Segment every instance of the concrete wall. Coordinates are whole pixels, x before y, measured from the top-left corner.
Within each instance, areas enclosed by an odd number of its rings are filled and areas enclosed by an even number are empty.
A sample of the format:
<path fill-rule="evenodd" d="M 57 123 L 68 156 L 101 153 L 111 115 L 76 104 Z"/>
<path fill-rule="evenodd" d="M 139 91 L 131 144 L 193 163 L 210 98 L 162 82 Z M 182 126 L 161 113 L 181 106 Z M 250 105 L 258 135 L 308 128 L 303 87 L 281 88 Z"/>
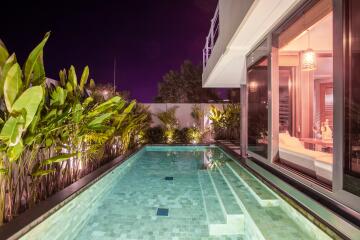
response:
<path fill-rule="evenodd" d="M 194 124 L 194 120 L 191 115 L 193 104 L 191 103 L 143 103 L 143 105 L 148 106 L 149 110 L 152 114 L 152 119 L 153 121 L 151 125 L 152 127 L 156 126 L 161 125 L 161 121 L 157 118 L 156 114 L 157 114 L 175 106 L 177 106 L 176 114 L 176 118 L 177 118 L 179 122 L 179 126 L 182 128 L 187 127 L 192 127 Z M 219 104 L 201 103 L 203 104 L 199 104 L 204 114 L 204 118 L 202 122 L 202 127 L 203 129 L 207 127 L 211 124 L 208 118 L 209 112 L 211 105 L 215 105 L 218 109 L 222 109 L 225 104 Z"/>

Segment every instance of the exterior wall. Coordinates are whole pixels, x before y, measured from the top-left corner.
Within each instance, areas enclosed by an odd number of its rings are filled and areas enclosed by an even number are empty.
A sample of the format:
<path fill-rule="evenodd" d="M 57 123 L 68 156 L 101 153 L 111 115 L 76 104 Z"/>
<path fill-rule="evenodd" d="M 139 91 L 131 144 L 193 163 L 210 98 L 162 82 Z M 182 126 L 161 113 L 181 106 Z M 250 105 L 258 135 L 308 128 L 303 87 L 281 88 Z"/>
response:
<path fill-rule="evenodd" d="M 267 56 L 271 59 L 272 67 L 268 73 L 272 75 L 268 82 L 269 102 L 269 141 L 271 145 L 268 158 L 263 158 L 253 153 L 249 152 L 250 155 L 281 173 L 310 188 L 322 195 L 324 195 L 360 213 L 360 198 L 343 189 L 343 168 L 344 156 L 343 152 L 344 146 L 344 134 L 343 130 L 344 124 L 343 114 L 345 96 L 343 88 L 344 76 L 344 69 L 338 67 L 334 68 L 334 104 L 334 134 L 334 150 L 333 179 L 332 188 L 328 189 L 316 184 L 312 181 L 297 174 L 292 171 L 281 166 L 273 161 L 278 158 L 279 147 L 278 146 L 278 123 L 279 119 L 278 104 L 278 83 L 273 79 L 277 79 L 276 73 L 273 69 L 277 69 L 277 53 L 269 46 L 263 54 L 263 56 Z M 334 38 L 338 40 L 334 44 L 334 66 L 343 66 L 341 60 L 342 50 L 338 46 L 342 46 L 343 39 L 342 38 L 343 35 L 339 29 L 343 26 L 341 16 L 342 0 L 336 0 L 333 6 L 334 12 Z M 256 48 L 248 52 L 248 65 L 251 61 L 251 57 Z M 243 124 L 241 133 L 247 135 L 247 124 Z M 242 101 L 242 110 L 247 109 L 247 100 Z M 242 141 L 243 149 L 247 148 L 246 142 Z M 271 40 L 272 31 L 265 39 Z M 292 10 L 295 14 L 299 6 Z M 288 18 L 283 20 L 288 21 L 292 14 L 289 14 Z M 248 138 L 245 135 L 243 139 Z M 260 42 L 264 40 L 263 38 Z"/>
<path fill-rule="evenodd" d="M 335 124 L 334 141 L 335 148 L 334 153 L 333 187 L 329 190 L 293 172 L 278 165 L 274 161 L 278 153 L 278 83 L 274 83 L 272 79 L 276 78 L 276 72 L 270 70 L 271 77 L 269 81 L 269 133 L 271 143 L 269 157 L 265 159 L 258 156 L 258 160 L 266 164 L 279 172 L 312 189 L 320 194 L 332 199 L 360 213 L 360 198 L 343 189 L 344 136 L 344 119 L 342 118 L 344 115 L 344 96 L 343 85 L 344 71 L 342 63 L 342 48 L 334 52 L 334 66 L 338 66 L 334 70 L 334 82 L 335 86 L 334 91 L 334 120 Z M 203 75 L 203 81 L 206 81 L 210 73 L 218 62 L 220 57 L 226 52 L 227 45 L 231 39 L 227 34 L 231 34 L 235 28 L 233 24 L 241 24 L 238 19 L 231 24 L 227 25 L 227 29 L 221 31 L 225 26 L 220 27 L 220 35 L 224 34 L 221 39 L 220 36 Z M 343 26 L 342 17 L 344 0 L 333 0 L 334 18 L 334 44 L 343 42 L 342 38 L 343 34 L 340 28 Z M 241 10 L 241 4 L 237 1 L 223 1 L 219 0 L 220 14 L 220 22 L 231 21 L 235 10 Z M 247 138 L 247 109 L 246 86 L 242 85 L 242 123 L 242 151 L 245 155 L 247 146 L 246 140 Z M 305 0 L 293 6 L 281 22 L 289 21 L 289 17 L 299 9 L 310 2 Z M 275 61 L 277 58 L 270 45 L 269 48 L 265 49 L 266 53 L 271 59 L 271 64 L 277 65 Z M 272 30 L 268 36 L 257 43 L 251 42 L 254 46 L 259 43 L 268 38 L 271 43 L 271 35 L 273 31 L 277 31 L 278 24 Z M 251 61 L 252 49 L 247 55 Z M 236 74 L 241 75 L 240 69 L 235 75 Z M 224 83 L 227 81 L 224 76 Z M 226 16 L 226 11 L 228 11 L 228 16 Z"/>

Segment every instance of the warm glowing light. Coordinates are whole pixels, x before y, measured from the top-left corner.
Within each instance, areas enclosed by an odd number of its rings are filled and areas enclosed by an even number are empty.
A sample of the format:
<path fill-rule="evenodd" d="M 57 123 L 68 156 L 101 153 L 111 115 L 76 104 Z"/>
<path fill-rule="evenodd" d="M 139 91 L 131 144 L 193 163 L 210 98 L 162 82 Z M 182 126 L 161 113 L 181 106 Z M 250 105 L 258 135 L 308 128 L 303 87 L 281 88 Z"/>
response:
<path fill-rule="evenodd" d="M 109 92 L 107 90 L 103 90 L 102 94 L 103 92 L 103 95 L 107 95 Z"/>
<path fill-rule="evenodd" d="M 316 69 L 316 53 L 311 49 L 307 49 L 307 50 L 303 52 L 302 59 L 302 70 L 305 71 L 311 71 Z"/>
<path fill-rule="evenodd" d="M 256 92 L 257 90 L 258 85 L 257 82 L 253 81 L 249 83 L 249 91 L 252 92 Z"/>

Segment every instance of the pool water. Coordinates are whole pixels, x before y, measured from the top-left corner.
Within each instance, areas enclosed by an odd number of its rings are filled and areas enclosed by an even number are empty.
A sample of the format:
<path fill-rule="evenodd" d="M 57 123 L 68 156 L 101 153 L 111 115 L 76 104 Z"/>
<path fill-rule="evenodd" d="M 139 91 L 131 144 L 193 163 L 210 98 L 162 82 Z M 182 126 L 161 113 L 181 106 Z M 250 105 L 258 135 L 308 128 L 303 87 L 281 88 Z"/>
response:
<path fill-rule="evenodd" d="M 246 170 L 233 160 L 218 147 L 167 147 L 149 146 L 144 148 L 80 194 L 26 234 L 22 239 L 147 239 L 268 239 L 280 240 L 301 239 L 330 239 L 327 235 L 310 222 Z M 205 170 L 204 166 L 210 162 L 215 162 L 211 170 Z"/>

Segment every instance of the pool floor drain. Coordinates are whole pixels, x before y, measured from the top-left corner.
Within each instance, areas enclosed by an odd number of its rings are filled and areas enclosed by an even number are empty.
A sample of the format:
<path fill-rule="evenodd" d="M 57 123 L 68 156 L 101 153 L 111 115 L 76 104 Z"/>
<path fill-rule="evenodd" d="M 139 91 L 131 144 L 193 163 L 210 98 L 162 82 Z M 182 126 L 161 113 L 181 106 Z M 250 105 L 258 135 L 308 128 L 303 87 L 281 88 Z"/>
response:
<path fill-rule="evenodd" d="M 165 208 L 158 208 L 157 211 L 157 216 L 168 216 L 169 209 Z"/>
<path fill-rule="evenodd" d="M 165 177 L 165 180 L 167 180 L 171 181 L 175 178 L 171 177 Z"/>

